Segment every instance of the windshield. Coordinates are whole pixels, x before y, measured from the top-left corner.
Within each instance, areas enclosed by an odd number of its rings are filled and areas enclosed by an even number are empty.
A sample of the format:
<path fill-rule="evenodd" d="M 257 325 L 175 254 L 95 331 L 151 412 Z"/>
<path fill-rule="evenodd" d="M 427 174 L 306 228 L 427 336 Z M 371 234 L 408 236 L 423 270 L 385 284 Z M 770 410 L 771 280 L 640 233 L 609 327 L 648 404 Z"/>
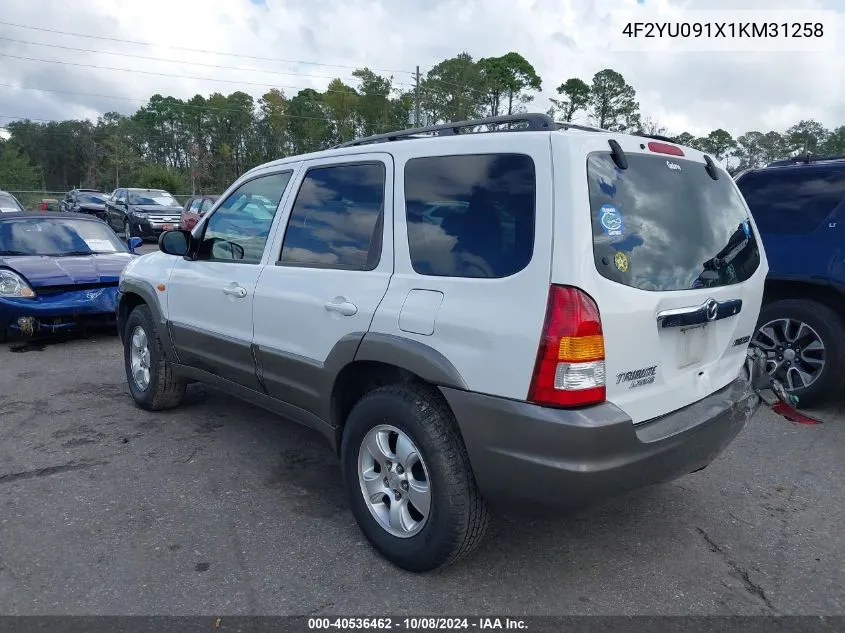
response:
<path fill-rule="evenodd" d="M 0 219 L 0 255 L 42 255 L 55 256 L 84 255 L 127 252 L 126 247 L 112 230 L 103 222 L 70 218 L 37 218 Z"/>
<path fill-rule="evenodd" d="M 103 204 L 105 203 L 105 194 L 97 193 L 80 193 L 77 198 L 80 203 Z"/>
<path fill-rule="evenodd" d="M 19 212 L 23 211 L 22 207 L 18 203 L 16 199 L 12 196 L 8 194 L 2 193 L 0 196 L 0 213 Z"/>
<path fill-rule="evenodd" d="M 752 276 L 760 264 L 760 254 L 745 206 L 731 179 L 723 173 L 718 181 L 711 180 L 703 164 L 675 157 L 635 154 L 628 154 L 628 169 L 617 169 L 608 152 L 590 155 L 587 166 L 593 229 L 595 265 L 602 276 L 625 285 L 649 291 L 669 291 L 722 286 L 740 283 Z"/>
<path fill-rule="evenodd" d="M 130 191 L 128 195 L 128 203 L 132 205 L 146 205 L 169 206 L 182 206 L 172 195 L 165 191 L 150 190 L 152 191 L 135 192 Z"/>

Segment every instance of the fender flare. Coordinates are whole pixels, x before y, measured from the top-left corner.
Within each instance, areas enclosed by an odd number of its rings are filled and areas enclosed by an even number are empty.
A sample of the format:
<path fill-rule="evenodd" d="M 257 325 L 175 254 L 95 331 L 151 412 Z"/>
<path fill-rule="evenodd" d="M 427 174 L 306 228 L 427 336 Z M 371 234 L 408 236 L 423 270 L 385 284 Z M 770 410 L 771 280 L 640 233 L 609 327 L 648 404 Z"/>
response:
<path fill-rule="evenodd" d="M 376 361 L 396 366 L 415 374 L 424 380 L 434 385 L 461 390 L 469 390 L 466 383 L 457 369 L 442 353 L 423 343 L 410 339 L 388 334 L 368 332 L 363 338 L 355 355 L 354 361 Z"/>
<path fill-rule="evenodd" d="M 167 321 L 163 315 L 158 295 L 151 283 L 144 280 L 129 278 L 123 278 L 119 284 L 119 293 L 117 309 L 117 324 L 119 334 L 122 342 L 126 319 L 129 315 L 125 308 L 127 295 L 132 294 L 139 296 L 151 311 L 154 320 L 159 330 L 159 335 L 167 361 L 178 363 L 178 358 L 175 352 Z"/>

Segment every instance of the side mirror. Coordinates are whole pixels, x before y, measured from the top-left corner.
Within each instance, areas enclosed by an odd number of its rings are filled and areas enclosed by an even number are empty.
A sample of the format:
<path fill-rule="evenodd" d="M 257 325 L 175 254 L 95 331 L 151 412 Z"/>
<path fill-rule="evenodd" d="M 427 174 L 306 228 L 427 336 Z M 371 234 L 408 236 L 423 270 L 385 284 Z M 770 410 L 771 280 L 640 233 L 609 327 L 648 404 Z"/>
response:
<path fill-rule="evenodd" d="M 143 245 L 143 239 L 139 237 L 130 237 L 127 242 L 128 246 L 130 252 L 134 254 L 137 248 Z"/>
<path fill-rule="evenodd" d="M 159 249 L 163 252 L 167 254 L 179 256 L 184 256 L 188 253 L 191 242 L 191 232 L 184 230 L 169 230 L 162 233 L 159 238 Z"/>

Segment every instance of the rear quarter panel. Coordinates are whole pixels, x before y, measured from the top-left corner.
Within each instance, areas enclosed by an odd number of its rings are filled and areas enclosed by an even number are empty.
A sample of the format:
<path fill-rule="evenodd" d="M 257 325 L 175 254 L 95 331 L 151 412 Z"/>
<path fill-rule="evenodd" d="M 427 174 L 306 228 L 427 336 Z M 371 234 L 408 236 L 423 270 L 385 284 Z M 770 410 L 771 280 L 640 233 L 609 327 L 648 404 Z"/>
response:
<path fill-rule="evenodd" d="M 524 400 L 528 394 L 545 314 L 551 261 L 552 227 L 551 211 L 553 202 L 549 133 L 520 132 L 471 136 L 471 140 L 454 137 L 396 143 L 388 150 L 394 155 L 396 174 L 394 210 L 395 271 L 386 294 L 373 319 L 371 331 L 411 339 L 439 351 L 456 368 L 469 390 L 509 398 Z M 477 279 L 427 276 L 416 273 L 411 265 L 407 233 L 404 172 L 408 161 L 416 157 L 489 153 L 520 153 L 532 156 L 536 176 L 536 212 L 533 256 L 527 267 L 514 275 L 501 279 Z M 431 329 L 422 334 L 408 331 L 408 325 L 424 317 L 431 320 Z M 433 297 L 442 294 L 442 301 L 419 307 L 416 297 Z M 409 314 L 409 310 L 431 306 L 428 313 Z"/>

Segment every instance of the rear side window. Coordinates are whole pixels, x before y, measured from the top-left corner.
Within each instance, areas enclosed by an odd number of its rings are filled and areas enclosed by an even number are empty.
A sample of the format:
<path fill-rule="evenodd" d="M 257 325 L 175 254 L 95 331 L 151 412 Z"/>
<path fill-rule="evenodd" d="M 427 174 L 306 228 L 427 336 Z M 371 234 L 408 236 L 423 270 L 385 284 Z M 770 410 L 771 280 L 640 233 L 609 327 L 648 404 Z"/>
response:
<path fill-rule="evenodd" d="M 195 213 L 199 211 L 200 203 L 201 205 L 201 200 L 199 199 L 193 199 L 190 204 L 189 211 Z"/>
<path fill-rule="evenodd" d="M 809 234 L 818 229 L 845 198 L 845 169 L 834 169 L 822 167 L 801 167 L 787 170 L 774 169 L 748 173 L 738 179 L 737 183 L 761 232 L 776 234 Z"/>
<path fill-rule="evenodd" d="M 709 177 L 703 164 L 681 159 L 628 153 L 628 169 L 619 170 L 608 153 L 595 153 L 588 158 L 587 166 L 594 244 L 595 265 L 602 276 L 628 286 L 651 291 L 669 291 L 722 286 L 743 282 L 753 275 L 760 263 L 760 253 L 742 198 L 731 179 L 723 172 L 716 182 Z"/>
<path fill-rule="evenodd" d="M 285 235 L 279 263 L 283 265 L 351 270 L 375 270 L 380 260 L 382 243 L 385 182 L 385 166 L 381 163 L 365 163 L 313 168 L 308 171 L 297 194 Z"/>
<path fill-rule="evenodd" d="M 410 258 L 414 270 L 422 275 L 474 278 L 504 278 L 525 269 L 531 259 L 534 245 L 536 177 L 534 164 L 530 156 L 519 154 L 483 154 L 430 157 L 409 160 L 405 167 L 405 199 Z"/>

